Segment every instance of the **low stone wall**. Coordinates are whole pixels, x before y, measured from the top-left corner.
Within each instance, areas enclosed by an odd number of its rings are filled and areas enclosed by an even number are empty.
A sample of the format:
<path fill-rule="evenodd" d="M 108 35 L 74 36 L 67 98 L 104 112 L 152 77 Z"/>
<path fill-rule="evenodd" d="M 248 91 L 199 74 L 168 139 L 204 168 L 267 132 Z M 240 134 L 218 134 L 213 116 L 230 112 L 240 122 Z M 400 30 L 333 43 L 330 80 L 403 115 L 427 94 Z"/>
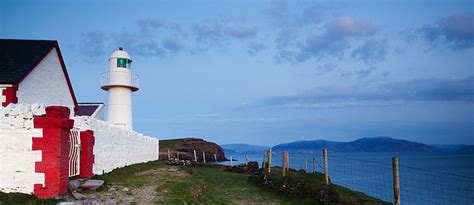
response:
<path fill-rule="evenodd" d="M 10 104 L 6 107 L 0 108 L 0 191 L 5 192 L 17 192 L 30 194 L 34 194 L 40 198 L 49 198 L 57 196 L 67 191 L 68 177 L 68 164 L 70 144 L 70 130 L 73 125 L 73 121 L 69 119 L 70 113 L 69 109 L 65 107 L 55 106 L 45 107 L 39 104 L 27 105 L 17 104 Z"/>
<path fill-rule="evenodd" d="M 42 137 L 42 129 L 34 129 L 33 117 L 45 114 L 45 110 L 44 106 L 37 104 L 29 106 L 25 105 L 17 105 L 11 104 L 6 107 L 0 107 L 0 191 L 5 192 L 17 192 L 30 194 L 34 192 L 34 184 L 44 184 L 45 178 L 44 173 L 37 173 L 35 170 L 35 163 L 42 160 L 42 156 L 41 151 L 35 151 L 32 149 L 33 141 L 33 137 Z"/>
<path fill-rule="evenodd" d="M 111 125 L 106 122 L 86 117 L 75 117 L 75 126 L 81 129 L 89 129 L 93 130 L 95 139 L 94 151 L 95 158 L 93 168 L 94 174 L 101 174 L 109 172 L 116 168 L 118 168 L 133 164 L 157 160 L 159 151 L 159 141 L 154 138 L 146 136 L 142 134 L 119 126 Z"/>
<path fill-rule="evenodd" d="M 34 129 L 16 128 L 7 130 L 5 129 L 0 129 L 0 137 L 1 141 L 0 146 L 0 191 L 5 192 L 17 192 L 31 194 L 34 190 L 34 184 L 44 184 L 44 173 L 35 173 L 35 162 L 41 161 L 41 151 L 32 151 L 32 137 L 42 137 L 42 129 Z"/>

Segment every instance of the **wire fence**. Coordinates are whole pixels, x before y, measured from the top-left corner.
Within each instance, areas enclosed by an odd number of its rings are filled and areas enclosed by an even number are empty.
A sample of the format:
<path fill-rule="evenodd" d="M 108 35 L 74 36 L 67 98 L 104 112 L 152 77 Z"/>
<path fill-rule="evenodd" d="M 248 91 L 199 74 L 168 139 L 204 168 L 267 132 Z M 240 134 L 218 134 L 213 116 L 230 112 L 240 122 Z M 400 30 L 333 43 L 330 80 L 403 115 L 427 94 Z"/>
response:
<path fill-rule="evenodd" d="M 350 189 L 365 193 L 370 196 L 389 202 L 393 202 L 394 197 L 393 194 L 392 165 L 384 163 L 364 160 L 344 158 L 331 156 L 329 154 L 328 159 L 328 170 L 331 183 L 343 186 Z"/>
<path fill-rule="evenodd" d="M 398 164 L 400 188 L 400 204 L 419 205 L 427 204 L 432 205 L 474 205 L 474 177 L 446 173 L 425 169 L 401 165 Z M 336 156 L 332 156 L 329 152 L 328 157 L 328 174 L 330 177 L 330 182 L 353 190 L 361 192 L 384 201 L 394 203 L 393 164 L 389 163 Z M 314 167 L 316 172 L 324 173 L 324 160 L 322 156 L 312 156 L 307 158 L 309 163 L 307 171 L 312 172 Z M 312 158 L 316 160 L 312 164 Z"/>
<path fill-rule="evenodd" d="M 474 205 L 474 176 L 467 176 L 442 172 L 428 169 L 418 168 L 412 165 L 408 166 L 404 164 L 404 157 L 403 154 L 398 165 L 399 179 L 400 204 L 405 205 Z M 395 203 L 394 189 L 393 164 L 390 155 L 368 155 L 371 159 L 367 159 L 366 155 L 357 155 L 351 156 L 346 154 L 328 153 L 327 160 L 330 183 L 345 187 L 391 203 Z M 321 150 L 316 151 L 321 154 L 303 154 L 289 153 L 289 167 L 295 169 L 304 169 L 308 172 L 318 172 L 324 174 L 324 160 Z M 272 166 L 282 166 L 282 153 L 275 153 L 272 157 Z M 251 158 L 261 161 L 261 155 L 257 154 Z M 438 167 L 444 167 L 443 162 L 439 162 Z M 246 160 L 249 157 L 245 155 Z"/>
<path fill-rule="evenodd" d="M 474 178 L 472 177 L 458 175 L 445 173 L 424 169 L 400 165 L 399 169 L 400 173 L 401 201 L 405 204 L 418 204 L 422 205 L 427 204 L 459 204 L 474 205 Z"/>

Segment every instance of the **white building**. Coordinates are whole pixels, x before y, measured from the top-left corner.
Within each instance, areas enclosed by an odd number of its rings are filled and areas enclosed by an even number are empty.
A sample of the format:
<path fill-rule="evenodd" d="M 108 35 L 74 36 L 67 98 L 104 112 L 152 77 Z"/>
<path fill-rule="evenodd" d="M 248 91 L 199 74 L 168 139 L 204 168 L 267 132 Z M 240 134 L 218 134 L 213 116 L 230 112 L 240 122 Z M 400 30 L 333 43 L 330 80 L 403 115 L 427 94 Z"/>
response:
<path fill-rule="evenodd" d="M 73 116 L 78 107 L 76 99 L 73 90 L 57 41 L 37 40 L 18 40 L 0 39 L 0 104 L 4 107 L 11 103 L 27 104 L 31 104 L 40 102 L 46 106 L 56 105 L 68 107 L 71 111 L 71 116 Z"/>
<path fill-rule="evenodd" d="M 132 74 L 130 70 L 131 57 L 122 50 L 115 51 L 109 60 L 109 72 L 103 75 L 101 87 L 109 92 L 109 122 L 104 121 L 104 103 L 77 103 L 57 41 L 35 40 L 10 40 L 0 39 L 0 188 L 0 192 L 17 192 L 36 195 L 41 198 L 50 198 L 66 193 L 69 177 L 91 177 L 95 174 L 102 174 L 127 165 L 157 160 L 159 156 L 159 143 L 157 139 L 132 130 L 132 114 L 131 93 L 138 90 L 138 76 Z"/>

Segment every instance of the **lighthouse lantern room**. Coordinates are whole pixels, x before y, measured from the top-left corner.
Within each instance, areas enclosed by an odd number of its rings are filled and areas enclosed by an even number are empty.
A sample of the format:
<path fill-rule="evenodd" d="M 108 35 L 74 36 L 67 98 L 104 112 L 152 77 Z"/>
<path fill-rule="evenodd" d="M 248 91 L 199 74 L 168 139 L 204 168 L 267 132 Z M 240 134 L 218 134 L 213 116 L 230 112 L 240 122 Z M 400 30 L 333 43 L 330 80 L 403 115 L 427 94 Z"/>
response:
<path fill-rule="evenodd" d="M 128 129 L 132 130 L 132 100 L 131 93 L 139 90 L 138 84 L 139 80 L 139 76 L 132 73 L 131 70 L 131 66 L 132 60 L 127 52 L 124 51 L 121 46 L 117 51 L 113 52 L 109 60 L 109 71 L 101 74 L 101 89 L 108 91 L 108 123 L 114 125 L 123 126 Z"/>

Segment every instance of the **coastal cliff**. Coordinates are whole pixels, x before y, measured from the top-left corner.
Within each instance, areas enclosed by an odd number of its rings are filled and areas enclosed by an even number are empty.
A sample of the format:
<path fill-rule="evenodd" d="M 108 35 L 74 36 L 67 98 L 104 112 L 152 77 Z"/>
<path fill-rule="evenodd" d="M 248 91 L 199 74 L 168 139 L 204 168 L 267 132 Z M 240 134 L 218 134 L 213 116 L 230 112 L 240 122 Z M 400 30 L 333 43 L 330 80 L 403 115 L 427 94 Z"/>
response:
<path fill-rule="evenodd" d="M 190 160 L 194 160 L 194 150 L 196 150 L 198 161 L 202 161 L 203 156 L 203 152 L 205 152 L 207 162 L 214 162 L 214 154 L 216 154 L 217 161 L 225 161 L 229 160 L 225 156 L 225 154 L 223 150 L 220 146 L 213 142 L 209 142 L 202 139 L 196 138 L 185 138 L 181 139 L 160 140 L 160 159 L 168 159 L 168 150 L 170 150 L 170 156 L 175 159 L 179 150 L 179 159 Z"/>

